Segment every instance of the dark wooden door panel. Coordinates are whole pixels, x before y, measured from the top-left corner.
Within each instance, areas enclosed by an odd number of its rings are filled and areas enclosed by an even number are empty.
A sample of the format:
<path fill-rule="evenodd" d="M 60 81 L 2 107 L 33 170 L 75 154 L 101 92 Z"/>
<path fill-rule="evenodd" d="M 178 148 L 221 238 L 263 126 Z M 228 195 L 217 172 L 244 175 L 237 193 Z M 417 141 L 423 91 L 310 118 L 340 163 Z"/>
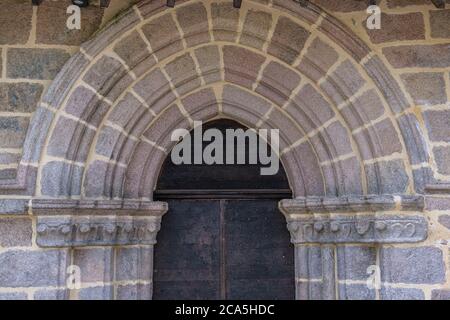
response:
<path fill-rule="evenodd" d="M 220 242 L 219 235 L 220 227 L 219 214 L 220 206 L 219 201 L 201 201 L 173 200 L 169 203 L 169 212 L 163 217 L 161 230 L 157 238 L 158 243 L 155 248 L 154 283 L 154 299 L 186 299 L 190 300 L 213 299 L 219 299 L 220 283 L 220 276 L 218 272 L 220 268 Z"/>
<path fill-rule="evenodd" d="M 226 260 L 227 288 L 227 299 L 294 299 L 295 292 L 294 273 L 294 251 L 290 241 L 284 217 L 279 211 L 277 201 L 267 200 L 248 201 L 226 201 L 225 218 L 227 246 Z"/>

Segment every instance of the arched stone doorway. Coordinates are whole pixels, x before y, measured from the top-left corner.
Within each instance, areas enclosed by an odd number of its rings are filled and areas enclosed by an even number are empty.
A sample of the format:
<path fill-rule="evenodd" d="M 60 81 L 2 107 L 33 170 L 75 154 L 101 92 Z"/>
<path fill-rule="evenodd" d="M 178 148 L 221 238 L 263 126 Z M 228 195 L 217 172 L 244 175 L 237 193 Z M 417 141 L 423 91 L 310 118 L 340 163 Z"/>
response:
<path fill-rule="evenodd" d="M 144 292 L 135 294 L 139 298 L 151 298 L 153 247 L 167 204 L 154 201 L 154 189 L 163 163 L 174 144 L 170 139 L 170 133 L 177 128 L 191 129 L 194 121 L 209 121 L 219 116 L 235 120 L 249 127 L 280 129 L 281 157 L 294 197 L 280 201 L 280 208 L 285 215 L 295 248 L 296 296 L 302 299 L 332 299 L 345 297 L 339 286 L 339 276 L 345 278 L 352 266 L 345 258 L 348 244 L 362 252 L 369 250 L 376 258 L 381 244 L 419 242 L 427 237 L 427 223 L 422 216 L 424 186 L 430 181 L 429 158 L 412 102 L 404 94 L 382 59 L 350 30 L 314 4 L 303 7 L 292 1 L 276 0 L 270 1 L 248 0 L 239 11 L 227 1 L 177 1 L 177 8 L 167 8 L 165 0 L 140 2 L 82 47 L 81 51 L 72 57 L 47 92 L 35 114 L 28 133 L 17 177 L 0 187 L 8 193 L 31 195 L 30 210 L 37 218 L 37 244 L 45 248 L 73 248 L 89 246 L 102 246 L 116 250 L 122 246 L 139 246 L 133 277 L 145 285 Z M 113 289 L 108 298 L 118 297 Z"/>
<path fill-rule="evenodd" d="M 155 194 L 156 200 L 168 202 L 169 209 L 162 219 L 162 226 L 157 238 L 158 242 L 155 247 L 154 268 L 154 299 L 183 299 L 207 300 L 212 299 L 283 300 L 295 298 L 294 249 L 290 241 L 285 219 L 277 206 L 280 199 L 292 197 L 289 184 L 282 166 L 274 175 L 261 175 L 262 163 L 250 164 L 249 152 L 257 152 L 248 146 L 253 142 L 247 137 L 244 151 L 236 142 L 225 139 L 222 152 L 226 156 L 230 151 L 236 160 L 241 153 L 246 153 L 245 164 L 230 163 L 216 164 L 174 164 L 170 156 L 166 160 L 159 178 Z M 225 138 L 227 130 L 246 130 L 248 129 L 231 120 L 217 120 L 201 126 L 204 133 L 211 129 L 218 130 Z M 204 142 L 202 153 L 210 143 Z M 195 153 L 195 147 L 191 145 L 191 154 Z M 190 141 L 195 134 L 191 132 Z"/>

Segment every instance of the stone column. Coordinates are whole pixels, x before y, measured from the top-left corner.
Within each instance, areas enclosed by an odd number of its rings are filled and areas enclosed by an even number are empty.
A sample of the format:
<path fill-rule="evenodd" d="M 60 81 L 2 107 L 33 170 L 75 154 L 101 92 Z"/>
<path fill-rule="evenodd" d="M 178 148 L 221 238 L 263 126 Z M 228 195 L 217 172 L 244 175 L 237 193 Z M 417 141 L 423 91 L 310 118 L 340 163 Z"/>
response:
<path fill-rule="evenodd" d="M 365 290 L 365 268 L 363 274 L 356 272 L 352 257 L 359 260 L 368 267 L 377 264 L 376 255 L 371 255 L 371 250 L 376 251 L 376 245 L 390 243 L 413 243 L 425 240 L 427 236 L 427 220 L 419 213 L 423 208 L 423 198 L 403 197 L 400 202 L 392 196 L 374 196 L 372 197 L 348 197 L 338 198 L 314 197 L 280 201 L 280 208 L 286 217 L 288 229 L 291 235 L 291 240 L 295 247 L 296 291 L 296 298 L 302 300 L 327 300 L 352 298 L 360 296 L 366 298 L 370 295 Z M 347 285 L 348 280 L 358 279 L 357 285 Z M 373 293 L 374 299 L 377 294 Z M 350 249 L 345 247 L 351 245 Z"/>
<path fill-rule="evenodd" d="M 162 217 L 167 210 L 167 204 L 158 202 L 119 202 L 115 201 L 103 202 L 87 202 L 79 201 L 75 202 L 56 200 L 54 201 L 38 201 L 34 203 L 33 214 L 37 214 L 36 241 L 41 248 L 68 248 L 72 250 L 72 258 L 71 265 L 79 269 L 81 273 L 81 289 L 72 290 L 64 296 L 74 299 L 129 299 L 136 300 L 141 299 L 148 300 L 152 298 L 153 286 L 153 248 L 156 243 L 156 237 L 160 227 Z M 60 277 L 69 277 L 67 273 Z"/>

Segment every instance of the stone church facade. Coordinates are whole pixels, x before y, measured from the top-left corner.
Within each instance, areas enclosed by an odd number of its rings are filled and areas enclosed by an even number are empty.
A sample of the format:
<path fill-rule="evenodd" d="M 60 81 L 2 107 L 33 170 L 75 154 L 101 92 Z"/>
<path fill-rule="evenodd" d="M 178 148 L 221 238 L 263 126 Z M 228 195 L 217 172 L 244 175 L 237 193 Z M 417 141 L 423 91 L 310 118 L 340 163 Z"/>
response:
<path fill-rule="evenodd" d="M 450 8 L 438 8 L 429 0 L 380 0 L 382 22 L 380 30 L 366 29 L 367 1 L 350 0 L 311 0 L 305 7 L 292 0 L 243 0 L 240 8 L 234 8 L 232 0 L 177 0 L 174 8 L 168 7 L 166 0 L 112 1 L 107 9 L 95 1 L 81 11 L 81 31 L 68 31 L 66 10 L 72 1 L 42 1 L 37 7 L 25 0 L 0 0 L 0 299 L 151 299 L 153 290 L 153 252 L 168 204 L 153 197 L 162 165 L 174 145 L 169 136 L 176 128 L 192 129 L 192 122 L 228 118 L 252 128 L 280 129 L 280 156 L 294 197 L 279 202 L 295 251 L 295 294 L 298 299 L 450 299 L 450 51 Z M 81 269 L 81 284 L 76 288 L 68 287 L 71 265 Z M 369 269 L 379 276 L 379 286 L 368 286 Z"/>

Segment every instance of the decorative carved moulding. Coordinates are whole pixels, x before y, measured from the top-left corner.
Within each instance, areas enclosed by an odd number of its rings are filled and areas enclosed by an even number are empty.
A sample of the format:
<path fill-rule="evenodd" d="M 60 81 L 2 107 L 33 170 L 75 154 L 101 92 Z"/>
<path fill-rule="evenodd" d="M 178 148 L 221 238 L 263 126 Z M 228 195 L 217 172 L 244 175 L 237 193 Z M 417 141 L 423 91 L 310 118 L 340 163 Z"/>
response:
<path fill-rule="evenodd" d="M 120 201 L 39 200 L 33 200 L 31 205 L 33 214 L 37 216 L 36 240 L 38 245 L 45 248 L 54 247 L 110 246 L 123 245 L 152 245 L 156 243 L 156 236 L 160 228 L 162 217 L 167 210 L 167 204 L 162 202 Z"/>
<path fill-rule="evenodd" d="M 425 218 L 420 216 L 411 216 L 403 215 L 405 216 L 357 217 L 339 217 L 311 219 L 297 218 L 291 218 L 287 223 L 291 236 L 291 240 L 293 244 L 316 243 L 414 243 L 424 241 L 427 237 L 427 222 Z"/>
<path fill-rule="evenodd" d="M 287 200 L 281 200 L 280 209 L 286 216 L 288 228 L 291 234 L 291 240 L 294 244 L 317 243 L 414 243 L 423 241 L 427 238 L 428 228 L 427 220 L 417 212 L 423 210 L 423 196 L 405 196 L 400 198 L 391 196 L 374 196 L 372 197 L 351 197 L 335 198 L 317 197 Z M 390 214 L 383 213 L 383 211 L 414 211 L 417 213 Z"/>
<path fill-rule="evenodd" d="M 117 217 L 107 217 L 103 216 L 97 217 L 90 216 L 82 217 L 77 217 L 69 216 L 65 217 L 49 216 L 40 216 L 37 220 L 37 244 L 41 247 L 65 247 L 98 246 L 133 245 L 139 244 L 152 245 L 156 243 L 156 235 L 160 228 L 161 218 L 156 216 L 142 217 L 123 216 Z"/>

